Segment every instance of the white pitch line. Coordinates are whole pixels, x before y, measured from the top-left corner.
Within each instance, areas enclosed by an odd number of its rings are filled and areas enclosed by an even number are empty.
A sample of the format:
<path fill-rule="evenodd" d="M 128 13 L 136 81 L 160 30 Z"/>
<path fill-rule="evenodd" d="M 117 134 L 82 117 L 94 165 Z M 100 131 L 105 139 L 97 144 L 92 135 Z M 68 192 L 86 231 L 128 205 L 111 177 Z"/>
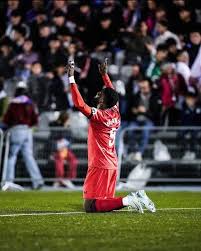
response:
<path fill-rule="evenodd" d="M 57 215 L 68 215 L 81 214 L 85 214 L 85 212 L 81 211 L 74 211 L 70 212 L 45 212 L 27 213 L 23 213 L 7 214 L 0 214 L 0 217 L 11 217 L 28 216 L 40 216 Z M 172 211 L 189 210 L 201 210 L 201 208 L 160 208 L 156 210 L 159 211 Z M 130 210 L 113 210 L 116 212 L 133 212 Z"/>
<path fill-rule="evenodd" d="M 26 216 L 41 216 L 56 215 L 66 215 L 81 214 L 86 213 L 82 211 L 75 211 L 73 212 L 54 212 L 40 213 L 42 212 L 34 213 L 23 213 L 7 214 L 1 215 L 0 213 L 0 217 L 11 217 Z"/>

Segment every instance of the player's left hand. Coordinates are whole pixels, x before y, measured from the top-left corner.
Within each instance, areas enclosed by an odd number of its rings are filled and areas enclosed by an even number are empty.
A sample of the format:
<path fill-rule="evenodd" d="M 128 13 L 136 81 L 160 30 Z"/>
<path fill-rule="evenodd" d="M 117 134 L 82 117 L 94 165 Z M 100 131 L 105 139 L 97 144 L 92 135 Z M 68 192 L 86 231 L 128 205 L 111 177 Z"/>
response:
<path fill-rule="evenodd" d="M 74 76 L 74 61 L 69 61 L 66 67 L 66 70 L 68 77 Z"/>
<path fill-rule="evenodd" d="M 99 71 L 102 75 L 107 74 L 108 68 L 108 58 L 105 58 L 104 62 L 98 65 Z"/>

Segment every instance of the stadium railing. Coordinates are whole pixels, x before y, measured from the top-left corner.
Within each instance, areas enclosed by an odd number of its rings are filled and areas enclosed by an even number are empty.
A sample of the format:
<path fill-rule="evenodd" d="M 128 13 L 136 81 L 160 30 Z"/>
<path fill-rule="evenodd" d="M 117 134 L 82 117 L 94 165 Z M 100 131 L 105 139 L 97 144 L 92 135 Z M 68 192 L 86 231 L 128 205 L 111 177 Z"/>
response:
<path fill-rule="evenodd" d="M 118 181 L 126 181 L 129 174 L 139 163 L 142 164 L 151 170 L 151 175 L 148 180 L 148 184 L 152 185 L 168 183 L 180 184 L 183 183 L 193 184 L 201 182 L 201 147 L 200 143 L 201 131 L 201 127 L 170 127 L 166 128 L 162 127 L 155 127 L 151 129 L 149 142 L 144 153 L 142 162 L 135 161 L 134 159 L 129 159 L 130 151 L 129 139 L 131 139 L 133 134 L 135 137 L 135 142 L 140 142 L 141 136 L 142 128 L 137 128 L 127 127 L 120 132 L 119 139 L 118 157 L 119 165 L 119 172 Z M 76 185 L 82 185 L 87 171 L 87 136 L 79 136 L 79 131 L 73 133 L 68 129 L 58 128 L 37 129 L 33 131 L 34 141 L 34 155 L 39 166 L 42 174 L 47 185 L 52 186 L 54 181 L 61 180 L 55 177 L 55 164 L 54 159 L 55 139 L 60 137 L 67 138 L 70 142 L 70 148 L 78 159 L 78 167 L 76 179 L 72 179 Z M 196 158 L 194 159 L 183 159 L 183 154 L 182 149 L 183 145 L 179 138 L 183 131 L 192 131 L 196 132 L 195 146 Z M 15 182 L 25 185 L 31 181 L 23 162 L 21 156 L 19 156 L 16 168 L 16 177 Z M 153 155 L 154 145 L 157 140 L 160 140 L 167 147 L 171 157 L 170 159 L 166 161 L 154 159 Z M 5 150 L 2 177 L 2 182 L 5 182 L 5 175 L 7 167 L 7 163 L 9 150 L 9 133 L 7 133 L 5 143 Z M 138 177 L 139 180 L 143 180 L 143 177 Z M 68 162 L 65 163 L 67 169 Z"/>
<path fill-rule="evenodd" d="M 7 165 L 9 153 L 10 139 L 10 132 L 8 131 L 4 134 L 3 135 L 2 148 L 2 150 L 4 146 L 4 155 L 3 153 L 1 159 L 3 163 L 2 164 L 2 171 L 1 186 L 3 186 L 7 180 L 6 179 Z"/>
<path fill-rule="evenodd" d="M 149 129 L 150 133 L 149 140 L 144 152 L 142 161 L 140 162 L 131 157 L 133 151 L 129 149 L 138 148 L 142 135 L 143 127 L 129 126 L 120 131 L 118 137 L 118 162 L 119 166 L 118 179 L 120 181 L 126 181 L 128 174 L 140 163 L 147 168 L 151 168 L 152 173 L 148 181 L 149 183 L 176 183 L 180 184 L 187 183 L 201 183 L 201 147 L 200 143 L 201 133 L 201 127 L 153 127 Z M 154 150 L 156 150 L 155 155 L 159 154 L 160 149 L 155 148 L 161 145 L 155 146 L 158 140 L 162 143 L 162 147 L 165 147 L 167 151 L 160 156 L 154 156 Z M 191 150 L 194 154 L 194 157 L 184 158 L 184 153 Z M 141 181 L 145 179 L 142 173 Z M 138 145 L 137 147 L 133 146 L 133 143 Z M 192 151 L 189 147 L 194 149 Z M 193 134 L 194 138 L 190 135 Z"/>
<path fill-rule="evenodd" d="M 1 169 L 2 159 L 3 145 L 4 135 L 4 133 L 3 132 L 0 128 L 0 167 Z"/>

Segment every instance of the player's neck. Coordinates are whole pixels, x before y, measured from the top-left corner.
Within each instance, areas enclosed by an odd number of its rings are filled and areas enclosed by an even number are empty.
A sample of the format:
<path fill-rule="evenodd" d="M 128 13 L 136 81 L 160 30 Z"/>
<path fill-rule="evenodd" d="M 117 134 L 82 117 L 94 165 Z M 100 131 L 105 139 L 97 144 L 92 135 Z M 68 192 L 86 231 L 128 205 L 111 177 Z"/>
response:
<path fill-rule="evenodd" d="M 98 104 L 97 107 L 98 109 L 103 110 L 107 109 L 105 105 L 101 103 L 102 104 Z"/>

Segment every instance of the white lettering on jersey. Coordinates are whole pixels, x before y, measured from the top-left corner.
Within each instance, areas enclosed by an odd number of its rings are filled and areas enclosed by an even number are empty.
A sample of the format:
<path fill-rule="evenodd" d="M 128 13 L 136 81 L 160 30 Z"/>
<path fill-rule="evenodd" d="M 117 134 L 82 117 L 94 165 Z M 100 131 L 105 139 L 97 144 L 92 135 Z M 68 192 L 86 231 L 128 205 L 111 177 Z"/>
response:
<path fill-rule="evenodd" d="M 106 124 L 108 126 L 110 126 L 114 124 L 116 124 L 120 121 L 116 118 L 114 118 L 112 119 L 107 121 Z"/>

